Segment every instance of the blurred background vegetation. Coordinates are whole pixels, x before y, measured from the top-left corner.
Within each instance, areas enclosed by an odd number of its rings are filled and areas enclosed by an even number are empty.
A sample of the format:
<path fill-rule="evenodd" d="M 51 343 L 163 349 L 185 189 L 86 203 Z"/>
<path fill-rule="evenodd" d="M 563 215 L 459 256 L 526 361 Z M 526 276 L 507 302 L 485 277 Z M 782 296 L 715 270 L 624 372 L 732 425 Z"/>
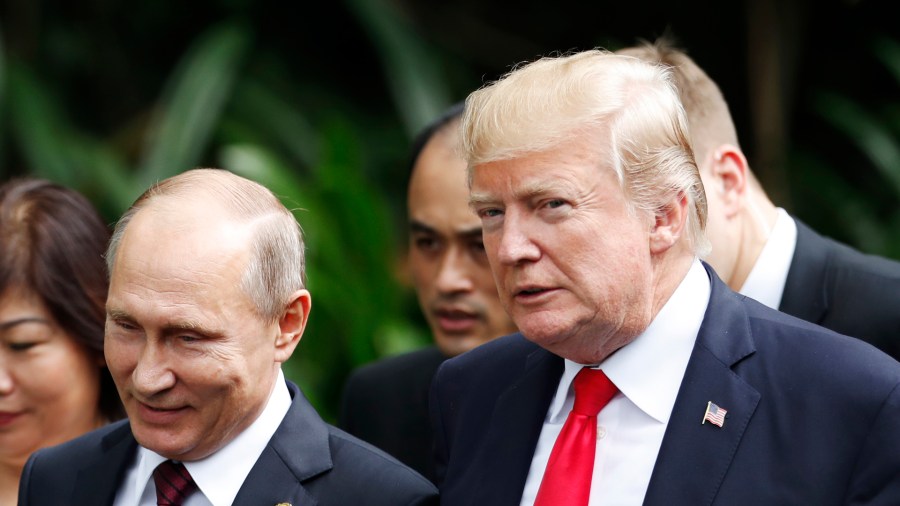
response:
<path fill-rule="evenodd" d="M 601 2 L 501 2 L 429 0 L 343 0 L 311 4 L 245 0 L 122 2 L 111 0 L 1 0 L 0 5 L 0 180 L 29 173 L 76 188 L 91 198 L 110 223 L 152 182 L 196 166 L 220 166 L 264 183 L 295 210 L 308 238 L 310 287 L 315 301 L 309 329 L 286 374 L 300 383 L 326 418 L 333 419 L 343 379 L 355 365 L 428 343 L 429 337 L 403 270 L 406 153 L 411 136 L 442 109 L 521 62 L 556 51 L 602 47 L 613 49 L 670 31 L 721 86 L 732 108 L 745 151 L 776 202 L 823 232 L 870 252 L 900 258 L 900 41 L 892 1 L 771 1 L 724 2 L 641 0 L 606 6 Z"/>

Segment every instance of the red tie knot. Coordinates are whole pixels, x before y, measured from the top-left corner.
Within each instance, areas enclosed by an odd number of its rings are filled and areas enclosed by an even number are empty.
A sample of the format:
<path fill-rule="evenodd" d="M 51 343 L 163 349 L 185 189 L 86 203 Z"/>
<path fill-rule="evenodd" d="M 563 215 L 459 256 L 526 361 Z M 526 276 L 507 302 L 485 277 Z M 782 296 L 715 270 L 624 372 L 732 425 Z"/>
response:
<path fill-rule="evenodd" d="M 575 394 L 574 412 L 586 416 L 596 416 L 616 393 L 618 389 L 602 370 L 584 367 L 575 377 L 573 383 Z"/>

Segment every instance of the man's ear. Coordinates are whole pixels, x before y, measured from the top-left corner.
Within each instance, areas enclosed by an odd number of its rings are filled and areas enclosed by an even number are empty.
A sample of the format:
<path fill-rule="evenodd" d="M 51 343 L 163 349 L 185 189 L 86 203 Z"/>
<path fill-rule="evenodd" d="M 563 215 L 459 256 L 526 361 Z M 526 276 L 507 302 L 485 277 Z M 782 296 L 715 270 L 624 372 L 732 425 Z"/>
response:
<path fill-rule="evenodd" d="M 300 340 L 306 327 L 311 306 L 311 296 L 307 290 L 301 289 L 293 294 L 283 314 L 279 320 L 279 334 L 275 341 L 276 361 L 282 363 L 289 359 Z"/>
<path fill-rule="evenodd" d="M 748 165 L 745 156 L 738 147 L 728 144 L 723 144 L 714 149 L 707 161 L 708 166 L 703 169 L 708 172 L 707 176 L 712 178 L 712 188 L 706 188 L 707 193 L 715 192 L 715 196 L 721 202 L 721 206 L 726 218 L 732 218 L 743 209 L 747 197 L 748 179 Z"/>
<path fill-rule="evenodd" d="M 650 233 L 650 248 L 651 254 L 657 254 L 665 252 L 670 248 L 675 245 L 686 229 L 687 212 L 688 201 L 687 197 L 683 192 L 678 194 L 677 198 L 672 200 L 664 206 L 656 210 L 654 218 L 655 221 Z"/>

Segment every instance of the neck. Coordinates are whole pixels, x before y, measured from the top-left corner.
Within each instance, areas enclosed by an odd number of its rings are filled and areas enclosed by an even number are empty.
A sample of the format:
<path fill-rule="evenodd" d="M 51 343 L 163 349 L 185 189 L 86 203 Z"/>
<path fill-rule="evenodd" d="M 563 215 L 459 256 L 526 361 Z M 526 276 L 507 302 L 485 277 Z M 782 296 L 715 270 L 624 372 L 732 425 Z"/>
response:
<path fill-rule="evenodd" d="M 0 462 L 0 506 L 15 506 L 17 503 L 18 489 L 20 477 L 24 466 L 24 462 L 17 459 L 11 462 L 6 460 Z"/>
<path fill-rule="evenodd" d="M 776 222 L 778 215 L 777 207 L 763 194 L 750 190 L 750 197 L 741 212 L 741 220 L 738 255 L 731 277 L 726 281 L 732 290 L 739 291 L 749 276 L 770 236 Z"/>

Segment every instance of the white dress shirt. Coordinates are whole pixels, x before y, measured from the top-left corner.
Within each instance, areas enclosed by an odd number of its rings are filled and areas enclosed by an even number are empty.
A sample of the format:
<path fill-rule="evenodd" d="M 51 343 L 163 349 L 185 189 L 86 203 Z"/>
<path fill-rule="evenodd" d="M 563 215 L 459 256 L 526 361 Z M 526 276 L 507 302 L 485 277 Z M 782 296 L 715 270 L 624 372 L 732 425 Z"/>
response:
<path fill-rule="evenodd" d="M 598 416 L 597 444 L 589 504 L 593 506 L 642 504 L 669 418 L 709 301 L 710 281 L 701 263 L 696 259 L 686 276 L 646 330 L 633 341 L 617 351 L 598 366 L 620 390 Z M 583 365 L 566 360 L 565 367 L 557 392 L 549 407 L 533 458 L 521 500 L 521 506 L 533 506 L 553 446 L 574 403 L 574 394 L 571 383 Z M 703 415 L 698 410 L 698 419 Z"/>
<path fill-rule="evenodd" d="M 778 214 L 775 224 L 765 245 L 751 271 L 739 292 L 760 302 L 769 307 L 777 310 L 780 305 L 788 273 L 796 246 L 797 236 L 797 225 L 784 209 L 778 208 Z"/>
<path fill-rule="evenodd" d="M 262 413 L 250 426 L 225 446 L 205 459 L 184 463 L 199 489 L 184 502 L 184 506 L 230 506 L 251 470 L 290 408 L 291 398 L 282 371 L 279 371 L 275 386 Z M 168 459 L 152 451 L 139 446 L 136 458 L 127 471 L 124 480 L 117 493 L 114 506 L 156 506 L 156 487 L 151 475 L 156 466 Z"/>

